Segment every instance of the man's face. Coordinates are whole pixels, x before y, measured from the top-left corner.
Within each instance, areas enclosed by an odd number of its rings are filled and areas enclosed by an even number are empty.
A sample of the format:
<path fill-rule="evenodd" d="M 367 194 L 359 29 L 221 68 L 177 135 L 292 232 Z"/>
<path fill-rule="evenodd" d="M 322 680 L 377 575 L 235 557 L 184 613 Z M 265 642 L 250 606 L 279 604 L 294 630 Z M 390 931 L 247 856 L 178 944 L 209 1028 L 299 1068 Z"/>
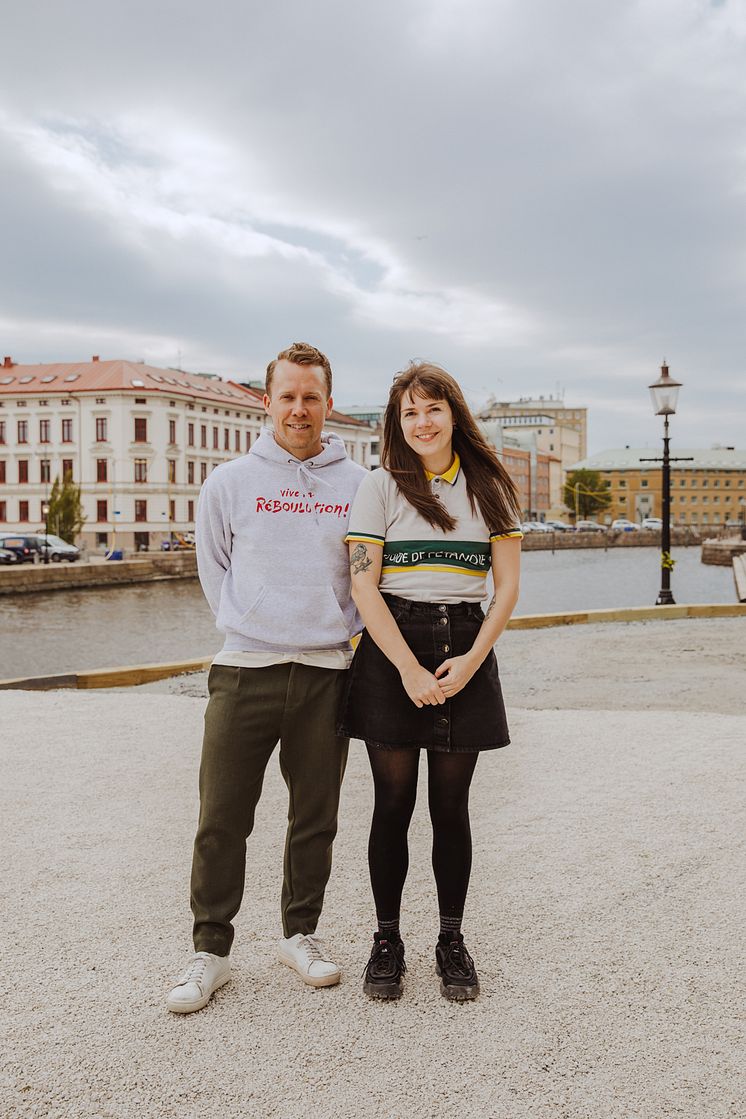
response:
<path fill-rule="evenodd" d="M 271 383 L 271 395 L 265 394 L 263 400 L 266 413 L 272 418 L 275 438 L 278 444 L 295 457 L 302 460 L 318 455 L 322 451 L 321 436 L 325 419 L 330 415 L 333 405 L 332 397 L 326 397 L 326 382 L 324 371 L 320 366 L 298 365 L 283 359 L 276 363 Z"/>

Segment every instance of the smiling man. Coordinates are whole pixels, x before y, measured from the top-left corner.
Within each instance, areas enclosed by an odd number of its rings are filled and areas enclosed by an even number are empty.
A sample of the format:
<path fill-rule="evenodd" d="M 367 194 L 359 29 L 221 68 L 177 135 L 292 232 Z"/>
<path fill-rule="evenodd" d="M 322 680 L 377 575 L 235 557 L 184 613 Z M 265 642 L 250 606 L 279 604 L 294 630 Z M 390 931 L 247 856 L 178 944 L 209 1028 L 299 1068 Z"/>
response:
<path fill-rule="evenodd" d="M 181 1014 L 199 1010 L 230 977 L 230 951 L 245 882 L 246 840 L 251 833 L 266 767 L 279 739 L 279 765 L 290 795 L 281 904 L 283 934 L 278 947 L 279 959 L 315 987 L 337 984 L 341 973 L 315 936 L 329 874 L 348 742 L 334 734 L 337 709 L 351 652 L 350 637 L 362 627 L 350 595 L 350 576 L 345 539 L 350 504 L 366 471 L 348 459 L 342 440 L 322 428 L 332 409 L 332 372 L 326 355 L 306 343 L 294 343 L 267 366 L 264 407 L 272 422 L 246 455 L 217 467 L 202 487 L 197 516 L 197 557 L 201 585 L 226 642 L 211 666 L 200 775 L 200 812 L 190 880 L 195 956 L 167 999 L 168 1010 Z"/>

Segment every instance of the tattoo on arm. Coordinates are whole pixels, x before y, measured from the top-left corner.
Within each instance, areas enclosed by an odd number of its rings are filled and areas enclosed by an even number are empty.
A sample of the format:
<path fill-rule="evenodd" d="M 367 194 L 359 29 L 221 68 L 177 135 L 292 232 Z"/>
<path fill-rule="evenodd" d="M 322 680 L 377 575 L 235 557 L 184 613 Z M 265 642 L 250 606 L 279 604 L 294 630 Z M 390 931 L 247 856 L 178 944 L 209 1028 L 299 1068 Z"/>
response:
<path fill-rule="evenodd" d="M 489 619 L 490 616 L 495 605 L 496 600 L 496 596 L 493 596 L 486 611 L 485 620 Z"/>
<path fill-rule="evenodd" d="M 371 566 L 372 561 L 368 555 L 366 545 L 358 543 L 351 554 L 350 561 L 350 565 L 353 575 L 356 575 L 367 570 Z"/>

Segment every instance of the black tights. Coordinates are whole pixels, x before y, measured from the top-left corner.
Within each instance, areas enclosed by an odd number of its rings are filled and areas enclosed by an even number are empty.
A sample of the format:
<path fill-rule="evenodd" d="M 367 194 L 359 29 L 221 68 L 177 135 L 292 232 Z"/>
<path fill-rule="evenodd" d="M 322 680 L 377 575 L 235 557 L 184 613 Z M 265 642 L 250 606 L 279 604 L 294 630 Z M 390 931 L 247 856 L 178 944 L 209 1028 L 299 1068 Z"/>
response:
<path fill-rule="evenodd" d="M 401 898 L 409 863 L 407 835 L 415 803 L 420 749 L 384 749 L 369 746 L 368 751 L 375 788 L 375 804 L 368 848 L 371 883 L 379 920 L 391 922 L 399 918 Z M 428 751 L 428 802 L 433 831 L 432 861 L 441 915 L 462 917 L 470 877 L 472 848 L 468 807 L 469 789 L 478 756 L 477 752 L 451 753 Z"/>

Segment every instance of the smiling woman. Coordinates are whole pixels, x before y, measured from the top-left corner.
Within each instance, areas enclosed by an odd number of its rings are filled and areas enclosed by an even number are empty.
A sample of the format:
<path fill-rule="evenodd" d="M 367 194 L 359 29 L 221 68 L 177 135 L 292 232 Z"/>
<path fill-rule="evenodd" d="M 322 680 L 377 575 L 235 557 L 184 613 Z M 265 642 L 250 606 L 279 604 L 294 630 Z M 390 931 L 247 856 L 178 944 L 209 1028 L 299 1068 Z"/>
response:
<path fill-rule="evenodd" d="M 435 954 L 442 995 L 460 1001 L 478 996 L 477 973 L 460 931 L 471 865 L 468 795 L 479 752 L 507 746 L 509 735 L 493 647 L 517 602 L 520 549 L 516 488 L 479 430 L 454 379 L 438 366 L 421 363 L 398 375 L 391 390 L 384 420 L 383 468 L 364 479 L 352 508 L 348 537 L 353 596 L 366 625 L 351 667 L 339 733 L 365 740 L 376 789 L 369 848 L 370 871 L 378 922 L 363 989 L 372 998 L 399 998 L 403 987 L 404 947 L 399 928 L 400 903 L 408 865 L 407 832 L 415 802 L 420 751 L 427 751 L 429 808 L 433 825 L 433 859 L 440 909 L 440 932 Z M 490 569 L 496 590 L 485 616 L 480 607 Z"/>

